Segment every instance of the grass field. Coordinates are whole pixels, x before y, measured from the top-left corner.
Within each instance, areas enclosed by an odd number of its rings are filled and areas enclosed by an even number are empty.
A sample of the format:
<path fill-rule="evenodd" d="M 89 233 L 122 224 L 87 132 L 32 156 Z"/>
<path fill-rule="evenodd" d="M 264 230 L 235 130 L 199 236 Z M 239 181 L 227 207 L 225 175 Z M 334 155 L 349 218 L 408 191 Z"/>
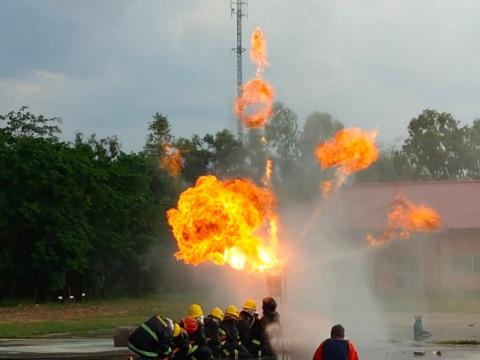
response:
<path fill-rule="evenodd" d="M 136 325 L 142 322 L 150 316 L 157 313 L 177 319 L 183 317 L 191 301 L 191 296 L 177 294 L 165 296 L 153 296 L 137 299 L 121 299 L 63 304 L 26 304 L 7 307 L 0 307 L 0 338 L 25 338 L 65 336 L 111 336 L 113 329 L 119 326 Z"/>
<path fill-rule="evenodd" d="M 0 307 L 0 338 L 29 338 L 52 337 L 101 337 L 110 337 L 114 328 L 121 326 L 127 326 L 138 325 L 150 316 L 157 313 L 177 319 L 185 316 L 188 307 L 193 299 L 204 299 L 205 295 L 191 294 L 182 294 L 154 295 L 137 299 L 123 299 L 88 301 L 83 303 L 50 304 L 22 304 Z M 444 298 L 436 297 L 415 297 L 404 295 L 405 296 L 379 297 L 376 301 L 380 312 L 410 312 L 461 313 L 480 313 L 480 296 L 460 296 Z"/>

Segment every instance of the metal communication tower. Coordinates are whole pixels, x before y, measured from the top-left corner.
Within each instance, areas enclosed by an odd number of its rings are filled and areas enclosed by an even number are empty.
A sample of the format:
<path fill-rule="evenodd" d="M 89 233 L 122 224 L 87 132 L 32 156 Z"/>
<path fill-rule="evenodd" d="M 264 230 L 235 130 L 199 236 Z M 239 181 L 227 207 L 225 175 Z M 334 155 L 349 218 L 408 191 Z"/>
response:
<path fill-rule="evenodd" d="M 237 46 L 232 49 L 236 54 L 237 58 L 237 95 L 239 98 L 242 94 L 243 75 L 242 70 L 242 55 L 245 50 L 242 46 L 242 19 L 248 15 L 248 0 L 230 0 L 231 16 L 236 15 L 236 24 Z M 239 140 L 243 141 L 243 126 L 241 121 L 238 121 L 238 136 Z"/>

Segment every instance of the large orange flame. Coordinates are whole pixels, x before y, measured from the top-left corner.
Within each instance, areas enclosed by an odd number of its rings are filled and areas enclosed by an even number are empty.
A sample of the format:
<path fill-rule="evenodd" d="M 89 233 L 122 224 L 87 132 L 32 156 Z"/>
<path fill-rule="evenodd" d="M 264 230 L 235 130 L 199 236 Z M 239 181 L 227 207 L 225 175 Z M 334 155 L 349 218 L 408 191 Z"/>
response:
<path fill-rule="evenodd" d="M 266 40 L 260 27 L 256 27 L 255 31 L 251 34 L 251 42 L 250 57 L 253 62 L 257 65 L 257 72 L 262 71 L 267 65 L 268 67 Z"/>
<path fill-rule="evenodd" d="M 315 152 L 322 169 L 333 167 L 337 169 L 335 173 L 335 178 L 333 182 L 328 181 L 322 184 L 321 188 L 328 192 L 338 189 L 349 175 L 364 169 L 368 167 L 379 158 L 379 152 L 375 141 L 376 135 L 376 131 L 367 131 L 357 128 L 347 128 L 339 131 L 335 134 L 334 138 L 318 145 Z"/>
<path fill-rule="evenodd" d="M 367 242 L 371 245 L 384 245 L 390 240 L 394 238 L 401 238 L 406 239 L 410 237 L 412 232 L 430 232 L 439 228 L 441 224 L 441 220 L 439 214 L 432 208 L 422 204 L 416 204 L 408 200 L 399 197 L 395 201 L 391 210 L 388 216 L 388 222 L 385 230 L 383 236 L 377 237 L 371 234 L 367 234 Z"/>
<path fill-rule="evenodd" d="M 269 189 L 257 187 L 252 181 L 244 179 L 220 180 L 213 176 L 202 176 L 197 181 L 195 185 L 182 193 L 176 209 L 170 209 L 167 213 L 167 217 L 180 250 L 175 255 L 177 259 L 189 264 L 197 265 L 206 261 L 210 261 L 218 265 L 229 264 L 232 268 L 249 272 L 266 272 L 277 271 L 279 264 L 277 253 L 278 242 L 277 237 L 277 217 L 275 213 L 275 196 Z"/>
<path fill-rule="evenodd" d="M 260 128 L 264 126 L 273 113 L 272 108 L 273 105 L 274 91 L 272 87 L 263 77 L 264 68 L 268 65 L 266 43 L 262 30 L 258 26 L 253 33 L 251 39 L 251 44 L 250 57 L 257 67 L 256 78 L 248 81 L 242 85 L 242 94 L 237 98 L 234 106 L 236 115 L 244 124 L 248 128 Z"/>
<path fill-rule="evenodd" d="M 178 177 L 183 167 L 183 158 L 180 150 L 173 146 L 169 144 L 165 144 L 163 147 L 163 155 L 160 160 L 160 164 L 162 168 L 168 172 L 172 177 Z"/>

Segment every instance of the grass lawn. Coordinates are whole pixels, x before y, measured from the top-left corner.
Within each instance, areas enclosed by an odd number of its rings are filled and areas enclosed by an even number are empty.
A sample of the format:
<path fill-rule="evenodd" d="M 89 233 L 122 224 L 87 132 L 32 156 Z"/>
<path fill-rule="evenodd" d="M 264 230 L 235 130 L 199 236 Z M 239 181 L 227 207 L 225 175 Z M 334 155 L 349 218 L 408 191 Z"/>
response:
<path fill-rule="evenodd" d="M 157 313 L 176 319 L 183 317 L 193 297 L 187 295 L 175 294 L 166 296 L 159 295 L 136 299 L 122 299 L 95 301 L 89 301 L 82 303 L 58 304 L 27 304 L 0 308 L 0 338 L 25 338 L 65 336 L 101 336 L 110 337 L 113 329 L 119 326 L 137 325 L 145 320 L 150 316 Z"/>

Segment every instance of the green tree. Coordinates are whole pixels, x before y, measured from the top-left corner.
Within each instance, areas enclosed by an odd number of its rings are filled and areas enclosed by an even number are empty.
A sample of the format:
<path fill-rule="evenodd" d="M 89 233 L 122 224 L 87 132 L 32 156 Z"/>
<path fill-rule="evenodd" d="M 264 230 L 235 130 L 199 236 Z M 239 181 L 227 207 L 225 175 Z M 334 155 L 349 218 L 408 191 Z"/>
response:
<path fill-rule="evenodd" d="M 154 192 L 154 173 L 156 168 L 144 153 L 126 154 L 120 151 L 120 145 L 115 137 L 97 140 L 94 135 L 87 139 L 78 133 L 74 144 L 63 142 L 58 139 L 60 131 L 57 118 L 49 119 L 29 113 L 25 107 L 17 112 L 12 112 L 0 117 L 4 125 L 0 130 L 0 206 L 2 210 L 0 221 L 0 293 L 13 297 L 47 298 L 62 293 L 77 295 L 80 291 L 87 291 L 91 295 L 135 294 L 152 287 L 149 261 L 147 255 L 152 244 L 160 239 L 166 239 L 167 228 L 163 216 L 167 206 L 167 196 L 157 199 Z"/>
<path fill-rule="evenodd" d="M 240 176 L 244 169 L 245 150 L 241 141 L 239 141 L 229 130 L 225 129 L 218 132 L 214 135 L 208 134 L 204 136 L 203 140 L 207 147 L 210 157 L 210 166 L 216 174 L 224 176 Z"/>
<path fill-rule="evenodd" d="M 170 123 L 169 122 L 167 116 L 161 114 L 157 112 L 153 117 L 153 120 L 149 123 L 148 128 L 148 133 L 144 149 L 149 155 L 156 156 L 159 158 L 163 155 L 165 150 L 164 146 L 173 142 L 173 137 L 171 133 Z"/>
<path fill-rule="evenodd" d="M 396 159 L 397 171 L 401 174 L 411 174 L 412 178 L 425 180 L 434 179 L 439 180 L 469 178 L 467 161 L 469 152 L 468 142 L 466 140 L 466 129 L 459 126 L 459 122 L 453 118 L 451 114 L 444 112 L 440 113 L 431 109 L 426 109 L 417 117 L 412 119 L 408 126 L 408 136 L 403 145 L 401 151 L 397 151 L 394 155 Z"/>
<path fill-rule="evenodd" d="M 175 146 L 180 149 L 184 160 L 184 164 L 182 172 L 182 177 L 188 185 L 193 185 L 199 176 L 207 174 L 211 172 L 210 165 L 212 161 L 212 154 L 205 146 L 204 141 L 197 135 L 193 135 L 190 139 L 184 138 L 180 138 L 175 142 Z"/>

